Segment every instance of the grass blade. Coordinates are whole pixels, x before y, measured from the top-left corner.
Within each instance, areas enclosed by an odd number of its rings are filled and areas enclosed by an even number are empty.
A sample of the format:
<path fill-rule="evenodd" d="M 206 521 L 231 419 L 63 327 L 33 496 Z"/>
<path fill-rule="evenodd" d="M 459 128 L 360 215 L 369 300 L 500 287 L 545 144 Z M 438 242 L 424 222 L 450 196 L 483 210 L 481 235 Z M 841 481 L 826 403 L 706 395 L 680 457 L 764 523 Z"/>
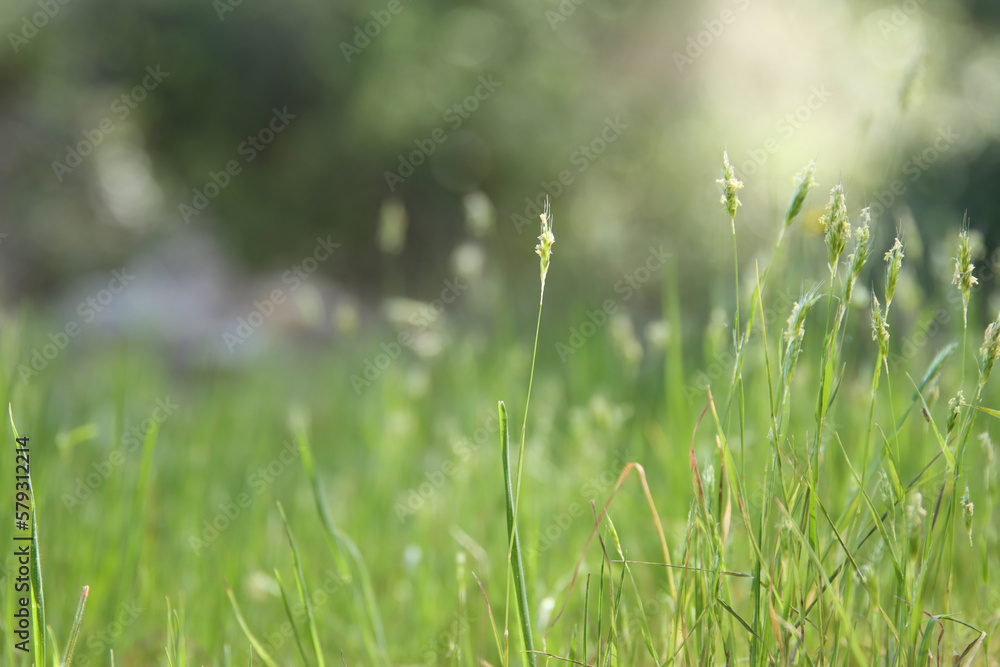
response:
<path fill-rule="evenodd" d="M 278 667 L 277 663 L 264 647 L 258 638 L 253 633 L 249 627 L 241 611 L 231 587 L 226 582 L 226 591 L 239 624 L 244 633 L 254 650 L 268 667 Z"/>
<path fill-rule="evenodd" d="M 89 593 L 89 586 L 84 586 L 80 600 L 72 625 L 63 660 L 63 667 L 71 667 L 74 650 L 79 634 L 87 598 Z"/>
<path fill-rule="evenodd" d="M 293 635 L 304 664 L 307 667 L 309 666 L 309 661 L 302 642 L 300 630 L 292 612 L 288 594 L 279 572 L 276 568 L 274 572 L 277 581 L 285 610 L 293 631 Z"/>
<path fill-rule="evenodd" d="M 382 621 L 369 574 L 360 551 L 351 538 L 336 526 L 329 512 L 325 492 L 314 464 L 314 460 L 304 424 L 299 423 L 295 429 L 304 468 L 310 480 L 317 509 L 326 533 L 328 547 L 338 564 L 342 578 L 349 582 L 354 580 L 344 555 L 349 554 L 357 570 L 360 583 L 360 592 L 352 586 L 360 600 L 356 600 L 356 613 L 359 623 L 366 614 L 370 632 L 362 632 L 372 665 L 386 664 L 386 644 Z"/>
<path fill-rule="evenodd" d="M 319 667 L 326 667 L 320 642 L 305 582 L 299 554 L 287 517 L 282 506 L 279 501 L 278 508 L 293 555 L 298 593 L 306 614 L 313 647 Z"/>
<path fill-rule="evenodd" d="M 535 667 L 536 661 L 534 650 L 533 637 L 524 578 L 521 550 L 514 518 L 514 499 L 510 473 L 508 419 L 504 403 L 498 402 L 501 436 L 501 452 L 503 468 L 508 534 L 508 538 L 512 544 L 512 548 L 509 560 L 512 573 L 521 624 L 522 635 L 527 662 L 531 667 Z"/>

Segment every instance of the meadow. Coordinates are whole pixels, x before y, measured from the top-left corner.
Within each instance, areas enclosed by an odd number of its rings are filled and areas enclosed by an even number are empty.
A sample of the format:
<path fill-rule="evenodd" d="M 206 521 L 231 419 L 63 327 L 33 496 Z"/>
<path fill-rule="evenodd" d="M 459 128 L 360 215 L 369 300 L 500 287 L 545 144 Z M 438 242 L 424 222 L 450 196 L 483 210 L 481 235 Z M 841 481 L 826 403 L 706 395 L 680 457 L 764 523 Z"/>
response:
<path fill-rule="evenodd" d="M 786 189 L 788 205 L 774 220 L 772 245 L 756 257 L 740 251 L 739 177 L 726 160 L 720 181 L 722 204 L 702 217 L 733 233 L 733 269 L 715 278 L 723 324 L 694 328 L 681 306 L 685 277 L 677 275 L 666 235 L 637 252 L 624 287 L 659 295 L 658 313 L 636 314 L 624 288 L 574 298 L 568 321 L 552 321 L 540 293 L 560 280 L 560 238 L 573 232 L 556 210 L 542 217 L 538 248 L 541 281 L 499 281 L 489 317 L 462 316 L 462 305 L 484 297 L 476 281 L 441 315 L 416 330 L 382 323 L 353 338 L 300 341 L 236 363 L 177 363 L 148 340 L 70 341 L 40 369 L 22 370 L 33 349 L 43 351 L 63 326 L 32 312 L 6 313 L 0 340 L 3 393 L 18 435 L 29 437 L 36 537 L 30 576 L 45 588 L 32 602 L 32 654 L 15 648 L 18 562 L 7 549 L 0 650 L 3 664 L 144 665 L 558 665 L 996 665 L 1000 606 L 996 453 L 990 436 L 1000 405 L 993 365 L 1000 356 L 1000 316 L 986 311 L 994 273 L 959 224 L 948 249 L 955 275 L 937 276 L 936 298 L 912 298 L 915 279 L 893 220 L 875 218 L 839 186 L 814 186 L 811 164 Z M 10 430 L 0 491 L 11 508 L 15 496 L 14 433 Z M 428 357 L 397 343 L 434 337 L 443 352 Z M 14 521 L 4 521 L 0 539 L 14 545 Z M 539 299 L 538 319 L 517 316 Z M 806 212 L 820 210 L 820 234 Z"/>

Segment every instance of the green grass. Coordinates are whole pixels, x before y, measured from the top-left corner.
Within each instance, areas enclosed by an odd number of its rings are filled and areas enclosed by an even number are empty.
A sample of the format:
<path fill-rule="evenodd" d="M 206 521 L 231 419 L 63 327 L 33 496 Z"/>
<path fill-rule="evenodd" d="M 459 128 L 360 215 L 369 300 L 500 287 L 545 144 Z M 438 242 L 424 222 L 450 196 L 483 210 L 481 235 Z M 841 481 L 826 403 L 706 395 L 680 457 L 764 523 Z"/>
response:
<path fill-rule="evenodd" d="M 153 345 L 139 340 L 104 346 L 78 341 L 27 385 L 17 375 L 24 351 L 45 342 L 51 324 L 26 317 L 5 319 L 0 344 L 5 396 L 21 435 L 28 435 L 46 598 L 37 610 L 51 656 L 73 653 L 72 665 L 118 664 L 239 665 L 267 665 L 512 664 L 717 664 L 888 665 L 996 664 L 1000 601 L 996 461 L 989 441 L 1000 403 L 989 354 L 980 353 L 982 329 L 991 316 L 977 311 L 991 285 L 975 286 L 966 328 L 961 294 L 942 279 L 940 302 L 895 297 L 888 221 L 872 220 L 870 252 L 858 253 L 858 203 L 845 201 L 855 233 L 844 240 L 810 234 L 799 218 L 813 179 L 805 172 L 776 228 L 773 250 L 757 258 L 741 247 L 736 286 L 730 271 L 716 277 L 734 328 L 729 346 L 714 346 L 712 331 L 682 332 L 684 291 L 672 266 L 662 272 L 662 317 L 673 333 L 663 350 L 649 345 L 638 367 L 628 364 L 611 324 L 600 329 L 563 365 L 552 351 L 596 304 L 580 294 L 580 310 L 563 323 L 520 316 L 538 292 L 517 279 L 501 280 L 496 318 L 452 327 L 447 352 L 428 361 L 406 352 L 358 396 L 348 379 L 393 331 L 281 350 L 239 366 L 205 364 L 175 372 Z M 15 563 L 6 557 L 1 641 L 5 664 L 28 665 L 9 643 Z M 861 302 L 870 290 L 882 305 L 873 316 L 887 323 L 888 340 L 872 340 L 872 306 Z M 510 453 L 505 404 L 523 420 L 521 445 Z M 728 203 L 716 222 L 738 230 L 745 210 Z M 179 405 L 146 432 L 135 430 L 158 406 Z M 564 292 L 557 253 L 548 272 L 549 289 Z M 3 498 L 14 497 L 11 454 L 0 482 Z M 899 293 L 912 289 L 912 271 L 903 258 Z M 833 193 L 828 220 L 836 233 L 840 194 Z M 722 368 L 707 388 L 698 379 L 715 365 Z M 0 537 L 11 545 L 12 522 L 3 522 Z M 945 322 L 921 339 L 928 322 Z"/>

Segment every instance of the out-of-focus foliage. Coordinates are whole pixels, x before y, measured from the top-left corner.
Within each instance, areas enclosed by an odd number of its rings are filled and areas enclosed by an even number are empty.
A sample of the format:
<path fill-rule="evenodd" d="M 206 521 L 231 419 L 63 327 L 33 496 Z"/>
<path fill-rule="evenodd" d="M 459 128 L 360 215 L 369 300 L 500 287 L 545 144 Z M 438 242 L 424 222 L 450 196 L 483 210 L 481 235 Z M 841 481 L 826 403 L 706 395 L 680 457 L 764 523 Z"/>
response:
<path fill-rule="evenodd" d="M 599 0 L 484 3 L 385 1 L 248 3 L 231 0 L 67 0 L 16 2 L 0 7 L 0 223 L 6 297 L 47 291 L 88 268 L 122 265 L 136 252 L 195 230 L 218 238 L 229 257 L 255 271 L 283 267 L 302 255 L 304 240 L 331 233 L 347 251 L 323 270 L 336 279 L 380 289 L 389 270 L 414 292 L 440 281 L 440 269 L 465 236 L 463 197 L 485 192 L 497 216 L 496 250 L 527 247 L 538 226 L 531 201 L 552 195 L 563 269 L 573 280 L 594 281 L 635 260 L 624 256 L 637 239 L 669 240 L 683 276 L 726 257 L 728 224 L 705 216 L 722 145 L 729 149 L 751 211 L 771 212 L 744 216 L 740 234 L 768 248 L 790 189 L 787 176 L 818 155 L 818 182 L 824 190 L 842 178 L 855 203 L 884 201 L 881 239 L 900 223 L 936 239 L 969 208 L 974 227 L 992 224 L 1000 121 L 1000 57 L 994 11 L 988 3 L 895 3 Z M 379 213 L 395 201 L 404 206 L 406 238 L 398 256 L 378 252 Z M 268 126 L 277 109 L 295 117 L 259 151 L 242 143 Z M 923 170 L 912 164 L 949 126 L 958 136 Z M 101 142 L 70 171 L 53 166 L 90 137 Z M 185 216 L 179 208 L 212 191 L 213 173 L 221 187 L 203 210 Z M 149 68 L 166 73 L 150 90 L 131 94 Z M 226 177 L 226 165 L 235 159 L 240 172 Z"/>

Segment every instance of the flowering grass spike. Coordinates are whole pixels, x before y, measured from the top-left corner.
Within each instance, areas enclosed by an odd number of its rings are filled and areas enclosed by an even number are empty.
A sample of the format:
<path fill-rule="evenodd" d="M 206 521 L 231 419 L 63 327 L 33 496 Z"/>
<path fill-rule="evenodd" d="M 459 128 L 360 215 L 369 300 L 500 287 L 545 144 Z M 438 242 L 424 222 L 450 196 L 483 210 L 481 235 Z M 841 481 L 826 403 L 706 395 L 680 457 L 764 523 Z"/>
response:
<path fill-rule="evenodd" d="M 550 211 L 550 206 L 547 198 L 543 213 L 539 216 L 541 220 L 541 232 L 538 238 L 539 240 L 535 250 L 541 259 L 540 262 L 540 268 L 541 284 L 543 292 L 552 253 L 552 247 L 555 242 L 554 236 L 552 230 L 552 219 Z"/>
<path fill-rule="evenodd" d="M 816 168 L 816 162 L 812 161 L 793 179 L 796 184 L 796 190 L 785 214 L 784 227 L 789 227 L 801 211 L 808 192 L 815 183 L 814 176 Z"/>
<path fill-rule="evenodd" d="M 842 184 L 838 184 L 832 189 L 826 213 L 819 219 L 825 230 L 825 239 L 828 249 L 828 262 L 832 278 L 836 276 L 838 263 L 846 246 L 846 242 L 850 238 L 851 230 L 847 210 L 845 193 Z"/>
<path fill-rule="evenodd" d="M 744 187 L 742 182 L 736 178 L 734 169 L 728 158 L 728 153 L 724 151 L 724 170 L 723 179 L 718 179 L 717 182 L 723 185 L 723 195 L 720 200 L 726 207 L 731 219 L 731 223 L 735 233 L 735 217 L 737 209 L 742 203 L 738 198 L 737 193 Z"/>
<path fill-rule="evenodd" d="M 885 253 L 884 258 L 887 263 L 885 288 L 886 304 L 886 316 L 892 301 L 900 273 L 902 260 L 904 256 L 903 246 L 899 238 L 897 237 L 891 249 Z"/>
<path fill-rule="evenodd" d="M 962 294 L 963 310 L 963 325 L 967 325 L 967 312 L 971 288 L 978 284 L 978 280 L 973 274 L 974 264 L 972 263 L 967 218 L 963 223 L 963 227 L 959 237 L 959 247 L 955 259 L 955 268 L 952 283 L 958 287 Z"/>

